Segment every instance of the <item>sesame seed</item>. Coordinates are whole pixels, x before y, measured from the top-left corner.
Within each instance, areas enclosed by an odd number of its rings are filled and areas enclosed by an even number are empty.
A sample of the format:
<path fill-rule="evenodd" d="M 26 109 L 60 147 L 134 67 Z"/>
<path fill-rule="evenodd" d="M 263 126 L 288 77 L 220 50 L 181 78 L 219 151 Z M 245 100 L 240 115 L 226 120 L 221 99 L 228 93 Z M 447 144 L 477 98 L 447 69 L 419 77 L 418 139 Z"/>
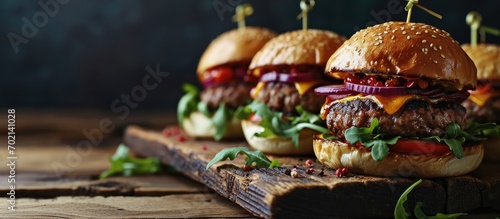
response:
<path fill-rule="evenodd" d="M 438 63 L 435 59 L 433 62 L 433 63 L 437 64 Z"/>
<path fill-rule="evenodd" d="M 409 36 L 407 36 L 408 41 L 410 39 L 412 38 Z"/>
<path fill-rule="evenodd" d="M 439 50 L 442 50 L 442 48 L 443 47 L 439 46 Z"/>
<path fill-rule="evenodd" d="M 377 42 L 373 45 L 377 46 L 381 43 Z"/>
<path fill-rule="evenodd" d="M 393 34 L 391 38 L 393 41 L 395 38 L 395 36 Z"/>
<path fill-rule="evenodd" d="M 423 31 L 426 33 L 428 33 L 428 30 Z"/>
<path fill-rule="evenodd" d="M 376 61 L 375 60 L 374 65 L 378 65 L 378 61 Z"/>
<path fill-rule="evenodd" d="M 387 72 L 390 72 L 390 68 L 387 68 Z"/>
<path fill-rule="evenodd" d="M 416 35 L 421 35 L 421 32 L 416 32 Z"/>
<path fill-rule="evenodd" d="M 379 40 L 379 43 L 382 44 L 384 42 L 381 40 Z"/>
<path fill-rule="evenodd" d="M 431 42 L 430 47 L 433 47 L 433 43 L 432 44 Z"/>
<path fill-rule="evenodd" d="M 388 32 L 386 31 L 382 32 L 385 34 L 388 34 Z"/>
<path fill-rule="evenodd" d="M 437 47 L 434 46 L 433 48 L 436 52 L 437 51 Z"/>
<path fill-rule="evenodd" d="M 425 43 L 428 42 L 424 39 L 423 41 L 422 39 L 422 43 Z"/>
<path fill-rule="evenodd" d="M 435 35 L 431 35 L 431 37 L 436 38 L 436 36 Z"/>
<path fill-rule="evenodd" d="M 378 33 L 379 36 L 383 35 L 381 34 L 383 33 Z"/>
<path fill-rule="evenodd" d="M 396 29 L 392 30 L 393 33 L 397 32 L 396 31 Z"/>
<path fill-rule="evenodd" d="M 445 55 L 442 54 L 440 55 L 444 60 L 445 56 Z"/>
<path fill-rule="evenodd" d="M 365 43 L 365 39 L 362 39 L 362 43 Z"/>
<path fill-rule="evenodd" d="M 405 35 L 406 33 L 406 31 L 403 31 L 402 34 Z"/>

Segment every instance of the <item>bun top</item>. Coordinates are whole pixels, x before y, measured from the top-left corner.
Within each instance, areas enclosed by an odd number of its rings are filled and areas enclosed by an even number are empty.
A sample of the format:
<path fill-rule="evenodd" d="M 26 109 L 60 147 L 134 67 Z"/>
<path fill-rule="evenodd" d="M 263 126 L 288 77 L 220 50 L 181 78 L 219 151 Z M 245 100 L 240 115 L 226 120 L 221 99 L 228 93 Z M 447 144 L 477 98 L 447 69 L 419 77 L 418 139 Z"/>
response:
<path fill-rule="evenodd" d="M 500 81 L 500 46 L 491 44 L 478 44 L 474 47 L 469 44 L 462 45 L 463 50 L 467 53 L 474 63 L 477 69 L 477 76 L 478 80 Z"/>
<path fill-rule="evenodd" d="M 330 31 L 309 29 L 310 30 L 297 30 L 281 34 L 268 42 L 255 56 L 250 64 L 249 69 L 254 69 L 267 66 L 282 65 L 317 65 L 324 66 L 332 53 L 345 41 L 345 37 L 339 35 Z"/>
<path fill-rule="evenodd" d="M 327 75 L 340 79 L 347 75 L 341 72 L 354 72 L 371 73 L 383 75 L 392 75 L 430 79 L 436 81 L 443 81 L 450 82 L 459 90 L 475 88 L 477 83 L 476 68 L 473 62 L 454 39 L 445 31 L 429 25 L 421 23 L 387 22 L 358 31 L 347 41 L 330 57 L 326 69 Z"/>
<path fill-rule="evenodd" d="M 211 42 L 201 57 L 197 69 L 197 73 L 200 74 L 213 67 L 230 63 L 250 63 L 253 57 L 261 48 L 269 40 L 276 36 L 276 33 L 266 28 L 252 27 L 247 27 L 244 29 L 234 29 L 226 32 L 220 35 Z"/>

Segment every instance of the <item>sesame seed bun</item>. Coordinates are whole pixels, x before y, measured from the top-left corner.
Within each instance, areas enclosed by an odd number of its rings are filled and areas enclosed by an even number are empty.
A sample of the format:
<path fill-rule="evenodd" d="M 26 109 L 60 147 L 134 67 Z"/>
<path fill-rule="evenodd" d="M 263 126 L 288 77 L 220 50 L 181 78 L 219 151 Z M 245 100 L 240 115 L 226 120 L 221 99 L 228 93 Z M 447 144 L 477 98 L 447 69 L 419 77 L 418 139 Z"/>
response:
<path fill-rule="evenodd" d="M 477 79 L 479 80 L 496 81 L 500 81 L 500 46 L 492 44 L 478 44 L 474 47 L 469 44 L 462 45 L 463 50 L 467 53 L 474 63 L 477 69 Z"/>
<path fill-rule="evenodd" d="M 476 169 L 480 164 L 482 160 L 484 151 L 482 143 L 473 146 L 465 147 L 463 153 L 463 157 L 459 159 L 451 152 L 445 154 L 435 155 L 422 155 L 402 154 L 391 152 L 381 161 L 375 161 L 371 155 L 371 151 L 364 147 L 351 146 L 343 142 L 336 140 L 327 140 L 320 137 L 322 136 L 314 136 L 313 141 L 314 153 L 320 162 L 329 167 L 335 169 L 346 167 L 353 172 L 377 176 L 392 176 L 415 177 L 431 178 L 438 177 L 448 177 L 466 174 Z"/>
<path fill-rule="evenodd" d="M 330 57 L 325 70 L 331 76 L 342 80 L 347 75 L 343 72 L 358 72 L 385 75 L 394 75 L 430 79 L 437 82 L 442 81 L 451 82 L 458 90 L 475 89 L 477 82 L 475 65 L 456 41 L 445 31 L 423 23 L 387 22 L 358 31 L 348 40 Z"/>
<path fill-rule="evenodd" d="M 213 40 L 202 55 L 197 68 L 197 73 L 200 74 L 211 68 L 225 64 L 236 63 L 250 63 L 253 57 L 264 45 L 269 40 L 276 36 L 276 33 L 266 28 L 254 27 L 247 27 L 244 29 L 233 29 L 222 34 Z"/>
<path fill-rule="evenodd" d="M 345 41 L 345 37 L 339 35 L 330 31 L 310 29 L 308 30 L 298 30 L 285 33 L 282 34 L 269 41 L 254 57 L 249 67 L 250 71 L 269 66 L 282 65 L 311 65 L 324 66 L 331 55 Z"/>

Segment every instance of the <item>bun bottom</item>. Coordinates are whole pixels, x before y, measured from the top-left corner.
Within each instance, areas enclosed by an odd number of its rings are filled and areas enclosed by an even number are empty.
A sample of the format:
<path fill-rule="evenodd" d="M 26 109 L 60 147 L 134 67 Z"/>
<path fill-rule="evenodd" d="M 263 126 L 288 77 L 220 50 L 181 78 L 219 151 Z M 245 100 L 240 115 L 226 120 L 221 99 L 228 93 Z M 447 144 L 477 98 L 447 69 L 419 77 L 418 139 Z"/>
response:
<path fill-rule="evenodd" d="M 375 161 L 371 155 L 371 151 L 364 147 L 351 146 L 343 142 L 336 140 L 327 140 L 318 135 L 313 138 L 313 145 L 315 154 L 318 160 L 326 166 L 335 169 L 344 167 L 348 167 L 350 171 L 357 173 L 378 176 L 390 176 L 419 177 L 428 178 L 457 176 L 469 173 L 477 168 L 480 164 L 482 160 L 484 151 L 482 143 L 473 146 L 464 148 L 463 155 L 461 159 L 456 158 L 452 152 L 439 155 L 421 155 L 401 154 L 390 152 L 384 160 L 380 161 Z"/>
<path fill-rule="evenodd" d="M 484 155 L 483 162 L 487 162 L 491 163 L 496 162 L 500 162 L 500 137 L 495 137 L 487 139 L 483 142 L 484 146 Z"/>
<path fill-rule="evenodd" d="M 254 135 L 257 133 L 261 133 L 264 129 L 263 127 L 253 122 L 246 120 L 242 120 L 241 125 L 245 137 L 249 145 L 253 148 L 261 151 L 266 154 L 283 155 L 310 155 L 313 153 L 312 140 L 312 136 L 317 133 L 310 129 L 304 129 L 300 131 L 299 136 L 299 146 L 300 147 L 296 148 L 291 139 L 284 139 L 278 136 L 272 137 L 258 137 Z"/>
<path fill-rule="evenodd" d="M 203 113 L 199 112 L 192 112 L 189 118 L 184 119 L 182 123 L 182 127 L 187 134 L 192 137 L 199 138 L 213 138 L 216 132 L 216 128 L 212 124 L 211 118 L 207 117 Z M 239 119 L 234 118 L 230 121 L 226 122 L 226 132 L 222 139 L 243 139 L 243 133 Z"/>

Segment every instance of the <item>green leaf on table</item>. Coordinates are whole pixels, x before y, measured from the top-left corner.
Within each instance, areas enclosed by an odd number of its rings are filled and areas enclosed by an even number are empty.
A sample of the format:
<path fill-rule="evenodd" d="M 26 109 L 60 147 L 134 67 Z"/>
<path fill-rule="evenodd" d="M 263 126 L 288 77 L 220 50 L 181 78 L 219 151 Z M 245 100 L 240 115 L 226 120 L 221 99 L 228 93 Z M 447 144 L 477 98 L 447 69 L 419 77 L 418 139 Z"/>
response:
<path fill-rule="evenodd" d="M 406 209 L 404 205 L 407 200 L 408 195 L 416 186 L 422 182 L 422 179 L 419 179 L 419 180 L 412 184 L 409 188 L 405 190 L 398 200 L 394 210 L 394 218 L 400 219 L 404 219 L 411 218 L 411 213 Z M 417 202 L 413 212 L 415 217 L 418 219 L 454 219 L 458 217 L 464 215 L 468 215 L 465 213 L 460 213 L 446 214 L 438 213 L 434 216 L 428 216 L 420 209 L 423 205 L 423 203 L 421 202 Z"/>
<path fill-rule="evenodd" d="M 405 209 L 404 205 L 407 200 L 407 197 L 410 192 L 419 184 L 422 182 L 422 179 L 420 179 L 414 183 L 408 188 L 404 191 L 398 200 L 395 207 L 394 212 L 394 218 L 401 219 L 399 218 L 405 219 L 410 217 L 412 215 Z"/>
<path fill-rule="evenodd" d="M 265 154 L 258 150 L 254 151 L 246 147 L 236 147 L 232 148 L 225 148 L 216 154 L 212 160 L 207 164 L 206 169 L 208 170 L 211 166 L 220 161 L 223 161 L 227 159 L 234 160 L 238 154 L 246 155 L 245 162 L 246 160 L 246 165 L 250 166 L 261 167 L 268 167 L 270 168 L 279 166 L 279 162 L 276 158 L 273 162 L 267 158 Z"/>
<path fill-rule="evenodd" d="M 111 168 L 103 172 L 99 175 L 99 179 L 103 179 L 113 175 L 121 174 L 125 176 L 130 176 L 134 174 L 148 174 L 160 172 L 162 168 L 161 164 L 159 160 L 154 158 L 135 158 L 130 156 L 129 152 L 129 148 L 123 144 L 120 144 L 117 149 L 114 155 L 110 156 L 109 160 L 111 164 Z"/>

